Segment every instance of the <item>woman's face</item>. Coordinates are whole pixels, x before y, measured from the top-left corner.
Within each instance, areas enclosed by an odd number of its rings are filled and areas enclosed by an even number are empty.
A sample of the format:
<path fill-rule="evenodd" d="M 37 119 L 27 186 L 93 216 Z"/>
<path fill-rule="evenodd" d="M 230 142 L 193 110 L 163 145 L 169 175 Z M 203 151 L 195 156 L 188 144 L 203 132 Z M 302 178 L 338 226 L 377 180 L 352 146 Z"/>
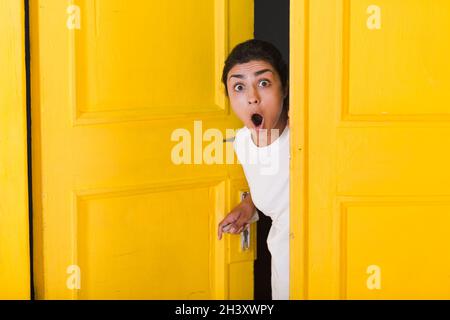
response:
<path fill-rule="evenodd" d="M 254 60 L 249 62 L 233 66 L 227 76 L 227 84 L 228 94 L 232 108 L 247 128 L 252 129 L 259 135 L 260 130 L 266 129 L 269 136 L 270 130 L 275 129 L 283 130 L 286 120 L 283 116 L 283 101 L 287 94 L 284 90 L 278 74 L 271 64 L 265 61 L 259 60 Z"/>

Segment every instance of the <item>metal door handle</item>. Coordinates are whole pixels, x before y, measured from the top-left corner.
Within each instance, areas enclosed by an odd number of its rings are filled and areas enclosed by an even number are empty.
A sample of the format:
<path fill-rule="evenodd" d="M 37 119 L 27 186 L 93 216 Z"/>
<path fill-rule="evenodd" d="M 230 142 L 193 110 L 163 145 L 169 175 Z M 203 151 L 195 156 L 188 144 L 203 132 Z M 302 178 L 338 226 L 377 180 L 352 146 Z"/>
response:
<path fill-rule="evenodd" d="M 241 249 L 244 251 L 248 250 L 250 247 L 250 227 L 247 228 L 249 229 L 245 229 L 241 234 Z"/>

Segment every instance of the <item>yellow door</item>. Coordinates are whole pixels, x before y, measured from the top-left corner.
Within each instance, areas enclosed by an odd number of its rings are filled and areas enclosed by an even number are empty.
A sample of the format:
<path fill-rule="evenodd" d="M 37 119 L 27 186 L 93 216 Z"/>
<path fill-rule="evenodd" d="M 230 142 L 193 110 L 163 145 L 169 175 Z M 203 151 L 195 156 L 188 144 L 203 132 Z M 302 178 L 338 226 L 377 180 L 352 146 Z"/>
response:
<path fill-rule="evenodd" d="M 293 109 L 293 167 L 303 169 L 296 172 L 291 192 L 293 196 L 292 294 L 294 298 L 385 299 L 450 298 L 450 124 L 450 64 L 448 58 L 450 54 L 450 5 L 449 1 L 399 0 L 319 0 L 309 1 L 292 1 L 291 42 L 293 105 L 298 107 Z"/>
<path fill-rule="evenodd" d="M 0 28 L 1 32 L 0 41 L 0 190 L 1 194 L 0 201 L 0 299 L 30 299 L 30 274 L 28 202 L 26 105 L 25 50 L 24 1 L 8 0 L 0 2 Z"/>
<path fill-rule="evenodd" d="M 252 298 L 254 249 L 240 251 L 239 236 L 227 236 L 226 241 L 217 241 L 216 225 L 239 200 L 240 194 L 247 189 L 240 165 L 208 164 L 201 159 L 209 144 L 217 143 L 223 148 L 232 146 L 221 141 L 210 141 L 207 129 L 218 128 L 227 139 L 225 129 L 242 127 L 242 123 L 230 112 L 220 80 L 223 63 L 229 50 L 236 44 L 253 36 L 253 0 L 134 1 L 116 0 L 31 0 L 31 45 L 34 215 L 34 268 L 37 299 L 89 299 L 93 298 L 134 299 L 205 299 Z M 178 143 L 179 134 L 187 131 L 192 137 L 192 164 L 175 165 L 172 155 Z"/>

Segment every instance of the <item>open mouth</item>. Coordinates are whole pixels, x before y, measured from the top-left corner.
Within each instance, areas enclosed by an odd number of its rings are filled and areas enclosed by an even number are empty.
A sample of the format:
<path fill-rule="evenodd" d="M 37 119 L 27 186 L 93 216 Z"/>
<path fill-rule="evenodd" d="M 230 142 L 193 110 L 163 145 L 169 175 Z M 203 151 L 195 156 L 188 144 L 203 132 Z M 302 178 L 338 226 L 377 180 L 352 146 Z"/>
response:
<path fill-rule="evenodd" d="M 252 121 L 256 128 L 256 129 L 260 129 L 262 126 L 262 124 L 264 119 L 262 115 L 255 113 L 254 113 L 251 118 Z"/>

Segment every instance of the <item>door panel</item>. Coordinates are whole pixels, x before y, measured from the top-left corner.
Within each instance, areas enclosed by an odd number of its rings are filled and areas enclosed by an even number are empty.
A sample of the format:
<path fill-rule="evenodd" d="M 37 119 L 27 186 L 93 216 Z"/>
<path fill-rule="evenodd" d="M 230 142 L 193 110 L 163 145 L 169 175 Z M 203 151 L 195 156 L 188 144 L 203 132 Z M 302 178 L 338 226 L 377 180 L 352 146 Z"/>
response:
<path fill-rule="evenodd" d="M 0 249 L 0 299 L 30 299 L 30 273 L 28 199 L 27 148 L 26 92 L 25 53 L 24 1 L 9 0 L 0 2 L 0 98 Z"/>
<path fill-rule="evenodd" d="M 190 148 L 202 143 L 203 134 L 207 129 L 218 128 L 226 138 L 225 129 L 242 127 L 240 121 L 231 113 L 220 82 L 222 67 L 228 51 L 237 43 L 253 37 L 253 1 L 232 0 L 200 1 L 143 1 L 103 0 L 81 1 L 31 0 L 32 60 L 33 134 L 33 169 L 35 173 L 35 266 L 37 297 L 43 299 L 61 298 L 162 299 L 226 299 L 231 297 L 229 288 L 233 275 L 229 268 L 230 235 L 223 241 L 217 241 L 216 225 L 231 208 L 234 183 L 244 177 L 240 165 L 194 163 L 203 152 L 197 148 L 192 151 L 192 164 L 177 165 L 171 160 L 174 130 L 186 129 L 192 139 Z M 252 279 L 253 267 L 239 266 L 237 274 Z M 245 282 L 240 287 L 251 300 L 252 293 Z"/>
<path fill-rule="evenodd" d="M 307 188 L 295 179 L 292 191 L 302 197 L 293 198 L 293 207 L 298 208 L 299 216 L 293 218 L 293 260 L 294 298 L 405 299 L 450 299 L 450 207 L 449 137 L 450 133 L 449 116 L 450 46 L 443 40 L 449 38 L 450 4 L 444 1 L 408 1 L 322 0 L 318 1 L 300 1 L 292 7 L 292 85 L 304 92 L 294 92 L 293 104 L 301 107 L 294 112 L 294 126 L 305 125 L 293 135 L 293 166 L 305 168 Z"/>

